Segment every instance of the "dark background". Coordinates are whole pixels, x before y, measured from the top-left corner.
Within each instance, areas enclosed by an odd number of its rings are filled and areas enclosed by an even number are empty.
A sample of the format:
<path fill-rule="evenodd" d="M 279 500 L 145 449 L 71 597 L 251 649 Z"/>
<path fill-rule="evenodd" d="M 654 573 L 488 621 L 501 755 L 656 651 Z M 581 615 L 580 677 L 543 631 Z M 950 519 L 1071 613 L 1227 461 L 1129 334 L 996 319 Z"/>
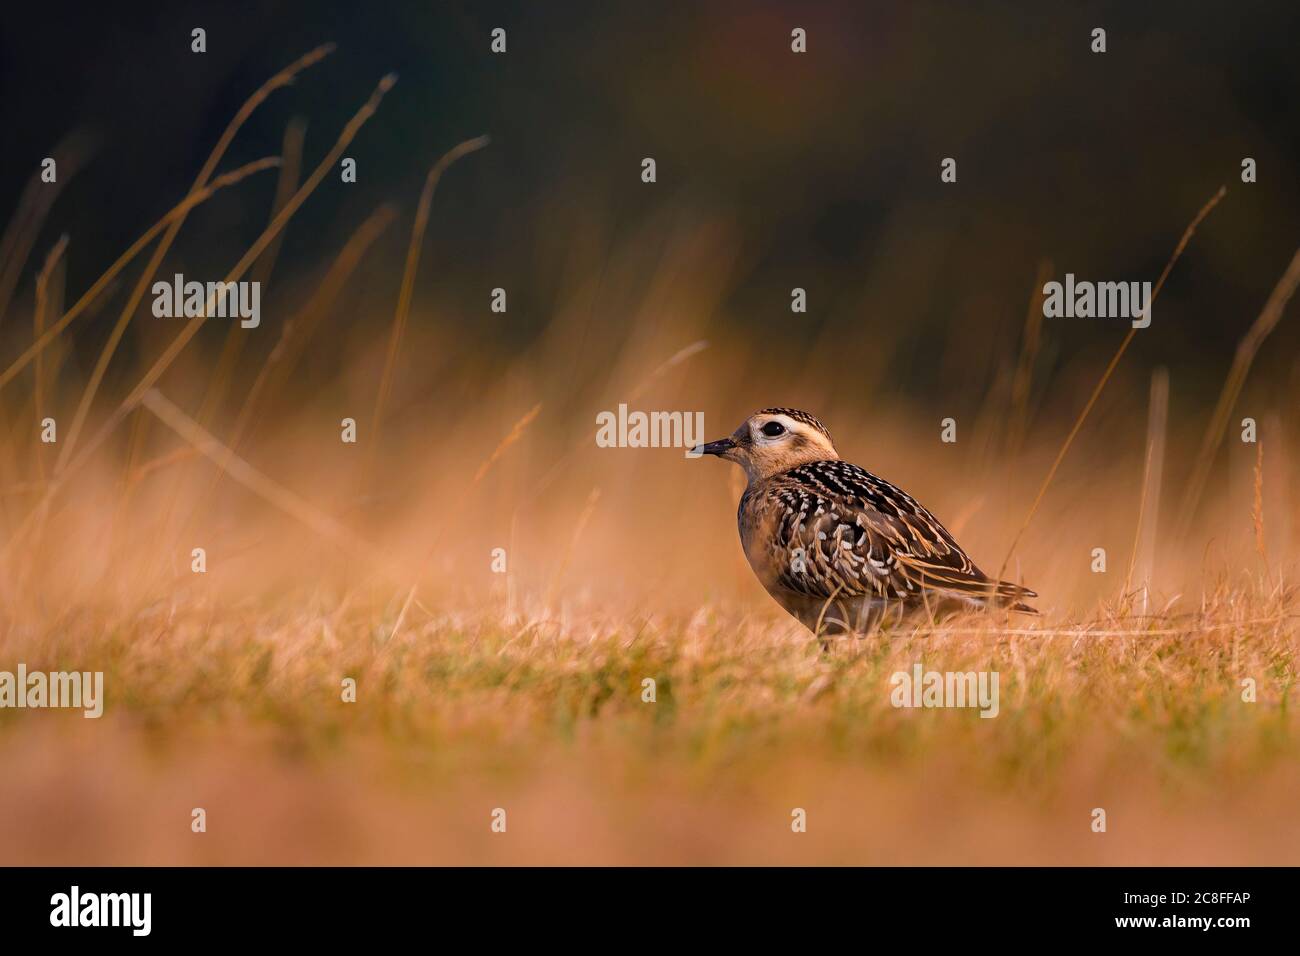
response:
<path fill-rule="evenodd" d="M 359 183 L 344 187 L 333 173 L 288 226 L 276 275 L 305 273 L 329 260 L 365 215 L 384 199 L 399 203 L 404 218 L 381 240 L 386 271 L 348 292 L 350 307 L 391 316 L 411 212 L 428 166 L 454 143 L 487 132 L 492 147 L 454 168 L 438 192 L 418 292 L 483 312 L 484 288 L 511 287 L 509 319 L 465 334 L 494 337 L 505 350 L 524 350 L 555 308 L 568 236 L 598 218 L 610 245 L 667 207 L 711 211 L 734 219 L 744 247 L 722 319 L 771 336 L 794 354 L 814 346 L 820 324 L 849 314 L 868 349 L 875 329 L 903 329 L 883 385 L 914 403 L 955 390 L 977 396 L 1015 354 L 1039 260 L 1051 259 L 1054 277 L 1155 280 L 1188 220 L 1221 183 L 1230 193 L 1181 262 L 1155 309 L 1155 328 L 1137 339 L 1132 366 L 1171 365 L 1180 394 L 1213 400 L 1233 351 L 1298 245 L 1300 10 L 1294 3 L 729 3 L 695 4 L 441 3 L 26 4 L 8 9 L 0 41 L 0 216 L 7 218 L 40 160 L 73 130 L 89 133 L 96 145 L 88 166 L 67 183 L 32 253 L 0 338 L 6 362 L 31 339 L 18 307 L 51 243 L 68 232 L 68 302 L 74 301 L 124 247 L 181 198 L 232 114 L 267 77 L 319 43 L 336 40 L 340 49 L 254 113 L 220 168 L 278 153 L 287 121 L 307 118 L 305 176 L 385 72 L 401 79 L 346 154 L 358 159 Z M 195 212 L 164 268 L 226 269 L 264 226 L 275 180 L 271 172 Z M 1300 385 L 1298 322 L 1285 320 L 1259 358 L 1251 381 L 1285 406 Z M 1046 361 L 1094 366 L 1112 353 L 1123 322 L 1106 334 L 1086 320 L 1052 327 Z M 73 361 L 92 363 L 116 314 L 109 307 L 76 329 Z M 788 291 L 797 284 L 810 290 L 810 313 L 792 327 Z M 658 159 L 658 188 L 642 188 L 638 162 L 647 154 Z M 789 53 L 791 27 L 809 31 L 809 54 Z M 488 52 L 492 27 L 508 29 L 508 55 Z M 939 161 L 958 159 L 958 184 L 940 184 Z M 1241 157 L 1257 159 L 1259 183 L 1240 183 Z M 1089 52 L 1092 27 L 1108 29 L 1108 53 Z M 190 29 L 207 29 L 208 53 L 190 53 Z M 205 329 L 197 347 L 214 349 L 224 332 Z M 275 318 L 275 289 L 264 295 L 263 314 Z M 957 359 L 930 360 L 938 341 Z"/>

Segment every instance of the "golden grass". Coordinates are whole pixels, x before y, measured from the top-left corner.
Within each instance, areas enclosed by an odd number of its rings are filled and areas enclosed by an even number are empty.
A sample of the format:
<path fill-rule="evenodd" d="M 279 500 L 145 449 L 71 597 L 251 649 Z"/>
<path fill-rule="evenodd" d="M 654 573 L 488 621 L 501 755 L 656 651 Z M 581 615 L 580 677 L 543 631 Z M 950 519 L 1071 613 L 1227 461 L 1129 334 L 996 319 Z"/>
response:
<path fill-rule="evenodd" d="M 348 281 L 366 253 L 397 216 L 393 206 L 385 205 L 375 210 L 354 232 L 327 271 L 317 290 L 303 307 L 283 324 L 277 343 L 267 354 L 257 376 L 241 402 L 229 441 L 232 454 L 236 451 L 251 425 L 263 399 L 270 401 L 285 382 L 316 326 Z M 224 466 L 212 477 L 214 488 L 224 472 Z M 234 370 L 228 367 L 225 371 L 228 377 Z"/>
<path fill-rule="evenodd" d="M 1300 752 L 1286 703 L 1294 678 L 1296 603 L 1275 594 L 1223 592 L 1201 613 L 1171 619 L 1115 617 L 1079 629 L 1007 634 L 984 616 L 883 640 L 840 644 L 827 656 L 781 620 L 706 607 L 688 619 L 610 608 L 612 618 L 506 624 L 489 607 L 416 618 L 390 636 L 381 607 L 234 609 L 195 595 L 112 622 L 97 637 L 94 661 L 114 691 L 104 720 L 0 712 L 0 750 L 9 782 L 0 796 L 0 839 L 5 862 L 156 863 L 810 862 L 855 863 L 1279 863 L 1293 861 L 1300 846 L 1290 795 Z M 994 669 L 1001 673 L 1001 715 L 987 721 L 968 711 L 911 711 L 889 706 L 889 676 L 918 662 L 938 670 Z M 85 638 L 66 627 L 6 650 L 36 667 L 85 660 Z M 1107 807 L 1111 830 L 1096 836 L 1087 828 L 1093 807 Z M 508 833 L 494 839 L 487 826 L 494 807 L 508 810 Z M 794 806 L 810 814 L 807 842 L 789 832 Z M 189 809 L 208 810 L 209 833 L 189 833 Z M 359 682 L 357 703 L 342 703 L 339 684 L 348 675 Z M 1241 676 L 1258 679 L 1258 702 L 1240 701 Z M 646 677 L 657 681 L 656 703 L 641 700 Z"/>
<path fill-rule="evenodd" d="M 237 324 L 232 324 L 213 372 L 209 388 L 197 417 L 199 424 L 208 425 L 223 399 L 236 371 L 236 366 L 248 339 Z M 288 123 L 283 139 L 281 155 L 282 160 L 270 214 L 271 222 L 280 213 L 298 188 L 306 126 L 300 117 Z M 286 232 L 280 230 L 250 270 L 250 281 L 263 285 L 268 284 Z"/>
<path fill-rule="evenodd" d="M 44 333 L 0 374 L 0 389 L 7 385 L 71 323 L 94 302 L 98 295 L 108 288 L 117 275 L 169 224 L 186 215 L 188 211 L 208 200 L 220 190 L 233 185 L 254 174 L 280 165 L 277 157 L 268 157 L 247 164 L 218 177 L 201 190 L 191 193 L 137 239 L 62 317 L 46 329 Z"/>
<path fill-rule="evenodd" d="M 1135 568 L 1142 562 L 1142 591 L 1144 598 L 1144 612 L 1155 558 L 1156 534 L 1158 526 L 1160 497 L 1163 481 L 1167 434 L 1169 380 L 1167 369 L 1160 367 L 1152 375 L 1150 392 L 1146 444 L 1141 490 L 1131 555 L 1123 591 L 1129 595 Z"/>
<path fill-rule="evenodd" d="M 1264 441 L 1256 441 L 1256 457 L 1253 488 L 1254 492 L 1251 515 L 1255 539 L 1255 550 L 1266 568 L 1267 566 L 1267 554 L 1265 534 L 1264 501 L 1263 481 L 1264 477 Z"/>
<path fill-rule="evenodd" d="M 62 260 L 69 237 L 64 233 L 51 249 L 36 278 L 33 335 L 34 339 L 39 339 L 43 333 L 51 300 L 49 284 Z M 46 408 L 47 385 L 44 354 L 37 355 L 33 379 L 33 405 L 35 413 L 40 416 Z M 61 283 L 56 290 L 56 299 L 61 305 Z M 44 479 L 44 464 L 40 463 L 40 478 Z M 64 278 L 65 273 L 57 272 L 59 279 Z"/>
<path fill-rule="evenodd" d="M 463 142 L 452 148 L 437 161 L 428 173 L 417 205 L 396 309 L 390 333 L 388 347 L 371 418 L 376 435 L 370 447 L 377 452 L 379 445 L 378 438 L 409 314 L 424 234 L 428 224 L 434 192 L 445 170 L 459 159 L 488 145 L 489 137 L 482 136 Z"/>
<path fill-rule="evenodd" d="M 159 267 L 165 258 L 189 213 L 187 209 L 171 221 L 136 283 L 98 358 L 63 440 L 55 471 L 60 474 L 69 461 L 91 405 L 128 324 L 136 313 L 146 293 L 153 283 Z M 333 51 L 333 44 L 326 44 L 315 49 L 272 77 L 244 103 L 228 125 L 199 172 L 190 190 L 190 196 L 194 196 L 206 186 L 239 130 L 256 109 L 275 90 L 291 84 L 300 72 L 318 62 Z M 283 160 L 280 164 L 282 184 L 286 176 Z"/>
<path fill-rule="evenodd" d="M 1279 279 L 1260 313 L 1238 346 L 1228 375 L 1204 435 L 1191 478 L 1187 487 L 1180 516 L 1179 537 L 1185 537 L 1190 530 L 1215 457 L 1227 432 L 1229 418 L 1235 406 L 1260 346 L 1276 327 L 1300 283 L 1300 249 L 1297 249 L 1284 273 Z"/>
<path fill-rule="evenodd" d="M 0 240 L 0 326 L 3 325 L 12 296 L 19 282 L 23 267 L 46 219 L 58 196 L 85 163 L 91 151 L 90 137 L 83 132 L 75 132 L 68 136 L 55 148 L 51 157 L 56 162 L 57 177 L 54 183 L 43 182 L 39 168 L 32 174 L 19 198 L 17 207 Z"/>
<path fill-rule="evenodd" d="M 154 388 L 142 398 L 142 405 L 188 442 L 201 454 L 220 466 L 222 474 L 228 474 L 242 485 L 320 536 L 376 558 L 381 556 L 331 517 L 318 511 L 289 490 L 259 472 L 185 414 Z"/>
<path fill-rule="evenodd" d="M 1013 539 L 996 577 L 1001 579 L 1018 543 L 1037 512 L 1063 461 L 1083 425 L 1139 329 L 1135 326 L 1131 326 L 1076 419 L 1045 477 L 1023 522 Z M 1198 227 L 1223 197 L 1226 193 L 1226 187 L 1220 187 L 1217 193 L 1207 201 L 1184 231 L 1174 251 L 1154 286 L 1148 304 L 1148 310 L 1153 309 L 1154 303 L 1172 270 Z"/>

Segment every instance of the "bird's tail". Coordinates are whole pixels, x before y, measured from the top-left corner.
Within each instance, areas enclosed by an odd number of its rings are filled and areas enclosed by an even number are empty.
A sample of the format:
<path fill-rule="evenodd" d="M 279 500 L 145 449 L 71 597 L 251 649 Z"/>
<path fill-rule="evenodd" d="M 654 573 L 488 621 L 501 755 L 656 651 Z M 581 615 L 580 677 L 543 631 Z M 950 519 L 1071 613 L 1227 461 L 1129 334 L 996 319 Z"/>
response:
<path fill-rule="evenodd" d="M 932 588 L 975 603 L 991 605 L 1025 613 L 1038 614 L 1036 609 L 1024 603 L 1022 599 L 1038 597 L 1033 590 L 1011 582 L 994 580 L 972 565 L 962 571 L 913 558 L 899 559 L 900 570 L 923 588 Z"/>
<path fill-rule="evenodd" d="M 1025 603 L 1020 599 L 1037 597 L 1036 592 L 1020 585 L 1005 581 L 997 581 L 995 587 L 989 587 L 992 591 L 992 602 L 1011 611 L 1033 614 L 1038 614 L 1037 609 Z M 992 586 L 994 582 L 990 580 L 988 585 Z"/>

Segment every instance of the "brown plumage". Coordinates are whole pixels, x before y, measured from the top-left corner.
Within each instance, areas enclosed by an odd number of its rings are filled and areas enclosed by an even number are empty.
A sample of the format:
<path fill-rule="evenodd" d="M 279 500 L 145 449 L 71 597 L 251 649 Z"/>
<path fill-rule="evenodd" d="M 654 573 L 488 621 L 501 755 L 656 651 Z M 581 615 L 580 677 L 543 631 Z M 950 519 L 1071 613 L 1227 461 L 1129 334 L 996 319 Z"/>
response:
<path fill-rule="evenodd" d="M 960 606 L 999 606 L 1035 614 L 1022 600 L 1036 593 L 1011 582 L 995 581 L 983 573 L 929 511 L 900 488 L 839 458 L 826 428 L 815 417 L 795 409 L 767 408 L 748 418 L 731 437 L 706 444 L 699 450 L 738 463 L 746 472 L 749 482 L 739 504 L 738 521 L 742 545 L 753 570 L 773 598 L 821 638 L 849 632 L 861 634 L 871 630 L 887 611 L 929 610 L 934 613 Z"/>

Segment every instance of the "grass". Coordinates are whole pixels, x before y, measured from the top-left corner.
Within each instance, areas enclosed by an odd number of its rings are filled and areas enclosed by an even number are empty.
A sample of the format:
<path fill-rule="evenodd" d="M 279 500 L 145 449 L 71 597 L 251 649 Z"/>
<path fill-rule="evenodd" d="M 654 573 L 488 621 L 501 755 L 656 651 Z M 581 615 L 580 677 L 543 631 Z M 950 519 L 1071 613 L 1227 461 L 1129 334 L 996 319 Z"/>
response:
<path fill-rule="evenodd" d="M 440 617 L 418 607 L 393 638 L 394 606 L 314 610 L 217 606 L 190 599 L 112 623 L 88 649 L 83 626 L 42 635 L 19 655 L 30 665 L 103 668 L 110 697 L 104 720 L 0 712 L 0 758 L 12 769 L 0 803 L 5 862 L 544 862 L 1001 862 L 1280 862 L 1293 859 L 1300 837 L 1280 786 L 1294 784 L 1300 745 L 1286 702 L 1295 678 L 1295 602 L 1290 596 L 1223 592 L 1203 613 L 1184 619 L 1117 617 L 1073 627 L 1013 633 L 981 614 L 816 653 L 808 637 L 781 621 L 709 608 L 687 620 L 645 614 L 619 622 L 506 622 L 497 608 Z M 998 670 L 1002 713 L 988 721 L 969 710 L 899 710 L 889 704 L 890 675 L 917 663 L 936 670 Z M 317 841 L 299 833 L 301 818 L 344 819 L 356 842 Z M 815 839 L 798 843 L 788 829 L 793 807 L 807 809 Z M 61 810 L 103 821 L 93 836 L 71 826 Z M 494 845 L 488 814 L 504 806 L 510 825 Z M 208 809 L 209 833 L 188 832 L 191 807 Z M 1090 812 L 1107 808 L 1110 832 L 1090 834 Z M 1241 675 L 1257 679 L 1257 701 L 1241 701 Z M 344 677 L 357 680 L 356 703 L 341 700 Z M 585 835 L 576 847 L 557 838 L 576 829 Z M 656 681 L 656 701 L 642 699 L 646 678 Z M 606 845 L 597 841 L 603 829 L 621 829 Z M 262 833 L 266 842 L 250 850 L 247 834 Z M 591 832 L 573 814 L 595 813 Z M 139 839 L 123 850 L 123 832 Z"/>

